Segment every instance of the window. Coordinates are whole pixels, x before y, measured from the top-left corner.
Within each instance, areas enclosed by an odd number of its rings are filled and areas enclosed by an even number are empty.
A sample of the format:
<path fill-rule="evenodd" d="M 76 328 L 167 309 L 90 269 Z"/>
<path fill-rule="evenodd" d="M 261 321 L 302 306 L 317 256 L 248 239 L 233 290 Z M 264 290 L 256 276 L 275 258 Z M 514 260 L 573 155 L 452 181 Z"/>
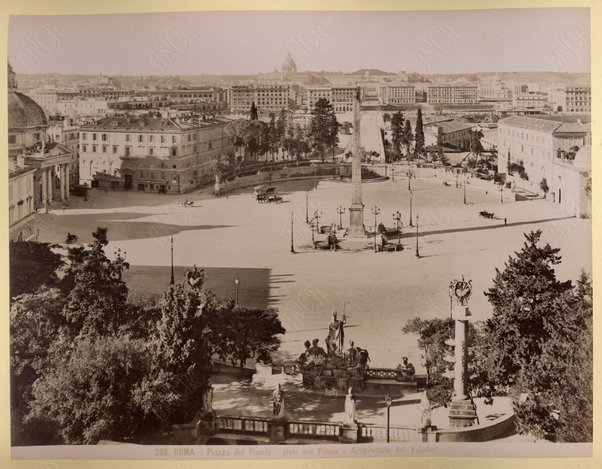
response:
<path fill-rule="evenodd" d="M 149 136 L 149 141 L 152 142 L 154 141 L 154 136 L 152 135 Z"/>
<path fill-rule="evenodd" d="M 84 131 L 83 133 L 81 133 L 82 140 L 86 140 L 87 139 L 87 135 Z"/>
<path fill-rule="evenodd" d="M 105 153 L 107 152 L 107 147 L 108 146 L 104 145 L 102 147 L 102 152 Z"/>
<path fill-rule="evenodd" d="M 165 142 L 165 139 L 163 135 L 161 135 L 160 138 L 160 142 L 163 143 Z"/>
<path fill-rule="evenodd" d="M 86 145 L 82 145 L 82 152 L 87 152 L 87 147 Z"/>
<path fill-rule="evenodd" d="M 149 149 L 149 153 L 151 156 L 154 155 L 154 149 L 152 147 Z"/>
<path fill-rule="evenodd" d="M 113 146 L 112 149 L 112 151 L 114 154 L 117 153 L 117 146 Z"/>
<path fill-rule="evenodd" d="M 138 141 L 141 142 L 143 142 L 143 135 L 139 135 L 138 137 Z"/>
<path fill-rule="evenodd" d="M 211 150 L 212 148 L 212 142 L 208 142 L 208 149 Z"/>
<path fill-rule="evenodd" d="M 172 143 L 176 143 L 176 136 L 172 136 Z"/>
<path fill-rule="evenodd" d="M 98 134 L 94 133 L 92 135 L 92 140 L 96 140 L 97 139 L 97 135 Z"/>
<path fill-rule="evenodd" d="M 101 136 L 101 137 L 103 141 L 107 141 L 107 134 L 104 134 L 104 132 Z"/>
<path fill-rule="evenodd" d="M 34 138 L 36 141 L 40 140 L 40 133 L 34 133 Z"/>
<path fill-rule="evenodd" d="M 98 146 L 94 145 L 92 147 L 92 152 L 95 152 L 93 153 L 97 152 L 97 147 Z"/>
<path fill-rule="evenodd" d="M 172 150 L 172 156 L 177 156 L 177 150 L 178 149 L 174 148 Z"/>
<path fill-rule="evenodd" d="M 126 142 L 129 142 L 131 137 L 130 134 L 126 134 Z"/>
<path fill-rule="evenodd" d="M 126 147 L 125 150 L 125 156 L 130 156 L 131 149 L 130 147 Z"/>
<path fill-rule="evenodd" d="M 9 144 L 15 144 L 16 142 L 16 135 L 9 135 Z"/>

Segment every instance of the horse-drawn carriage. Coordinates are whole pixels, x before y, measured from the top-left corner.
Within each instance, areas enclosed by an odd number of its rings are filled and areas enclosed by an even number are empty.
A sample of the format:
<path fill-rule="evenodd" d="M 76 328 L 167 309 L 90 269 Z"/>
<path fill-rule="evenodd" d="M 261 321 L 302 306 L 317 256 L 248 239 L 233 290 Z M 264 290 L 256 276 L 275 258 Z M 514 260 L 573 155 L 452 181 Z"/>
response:
<path fill-rule="evenodd" d="M 254 193 L 257 202 L 266 203 L 282 203 L 282 197 L 276 193 L 276 187 L 269 187 L 265 185 L 261 185 L 263 186 L 258 186 L 254 188 Z"/>
<path fill-rule="evenodd" d="M 494 214 L 494 213 L 483 210 L 479 212 L 479 216 L 486 219 L 493 219 L 495 215 Z"/>

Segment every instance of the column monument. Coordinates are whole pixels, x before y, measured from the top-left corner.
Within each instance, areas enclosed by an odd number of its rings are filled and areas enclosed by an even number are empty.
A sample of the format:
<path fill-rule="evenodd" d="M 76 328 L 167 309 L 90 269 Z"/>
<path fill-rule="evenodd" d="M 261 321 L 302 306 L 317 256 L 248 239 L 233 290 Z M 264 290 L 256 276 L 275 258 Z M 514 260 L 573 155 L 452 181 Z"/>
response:
<path fill-rule="evenodd" d="M 366 233 L 363 221 L 363 215 L 364 205 L 362 201 L 361 172 L 361 154 L 360 129 L 361 118 L 359 92 L 358 89 L 354 106 L 352 145 L 352 180 L 353 190 L 351 207 L 349 208 L 350 222 L 348 233 L 349 237 L 365 237 Z"/>
<path fill-rule="evenodd" d="M 463 275 L 461 280 L 453 280 L 450 285 L 450 290 L 453 303 L 452 310 L 452 316 L 455 321 L 455 337 L 453 342 L 455 346 L 454 350 L 455 354 L 453 378 L 454 380 L 454 391 L 449 412 L 449 421 L 450 427 L 461 427 L 472 426 L 477 418 L 476 408 L 467 390 L 468 368 L 467 340 L 468 330 L 468 320 L 471 315 L 468 305 L 468 299 L 470 298 L 472 290 L 472 284 L 471 280 L 465 281 Z"/>

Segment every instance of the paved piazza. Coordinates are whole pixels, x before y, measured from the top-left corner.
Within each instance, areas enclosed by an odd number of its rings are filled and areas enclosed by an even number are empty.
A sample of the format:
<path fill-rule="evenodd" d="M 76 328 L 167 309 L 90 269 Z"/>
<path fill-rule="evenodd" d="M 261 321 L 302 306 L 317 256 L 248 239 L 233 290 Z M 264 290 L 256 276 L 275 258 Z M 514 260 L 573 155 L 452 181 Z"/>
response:
<path fill-rule="evenodd" d="M 285 359 L 299 356 L 306 339 L 319 338 L 323 347 L 331 309 L 345 310 L 347 317 L 346 337 L 370 352 L 372 366 L 396 366 L 401 355 L 408 355 L 419 369 L 420 358 L 414 338 L 402 335 L 401 328 L 412 317 L 446 317 L 449 313 L 448 285 L 451 280 L 463 274 L 474 286 L 471 308 L 475 319 L 486 319 L 492 310 L 482 292 L 491 286 L 496 267 L 502 268 L 507 257 L 522 246 L 524 232 L 542 228 L 545 240 L 560 248 L 565 262 L 556 268 L 560 279 L 576 278 L 582 268 L 591 273 L 591 222 L 567 216 L 546 200 L 511 201 L 509 190 L 502 205 L 498 189 L 492 183 L 473 179 L 466 190 L 468 204 L 463 205 L 463 188 L 456 188 L 452 174 L 440 172 L 437 177 L 412 180 L 413 198 L 413 217 L 420 216 L 419 240 L 420 258 L 415 258 L 415 228 L 408 231 L 409 209 L 407 178 L 362 184 L 366 225 L 372 227 L 375 221 L 370 209 L 376 205 L 380 208 L 379 220 L 393 227 L 392 213 L 398 209 L 402 214 L 404 252 L 375 254 L 371 249 L 342 252 L 311 250 L 311 231 L 305 223 L 306 192 L 309 191 L 309 211 L 322 210 L 324 224 L 338 222 L 337 206 L 349 207 L 352 183 L 321 180 L 315 190 L 313 179 L 274 184 L 285 200 L 282 204 L 258 204 L 250 188 L 219 198 L 212 197 L 209 189 L 181 196 L 92 190 L 88 201 L 75 197 L 68 207 L 39 215 L 40 241 L 63 242 L 67 232 L 75 233 L 83 243 L 91 240 L 90 233 L 98 226 L 107 227 L 110 241 L 107 252 L 111 254 L 118 248 L 127 252 L 127 259 L 132 265 L 125 278 L 133 295 L 157 297 L 169 285 L 170 235 L 174 236 L 174 258 L 176 280 L 183 279 L 187 267 L 194 265 L 206 267 L 206 285 L 219 293 L 234 296 L 234 275 L 240 276 L 240 302 L 246 305 L 277 307 L 286 330 L 279 357 Z M 291 212 L 294 216 L 294 239 L 296 254 L 290 254 Z M 482 210 L 494 211 L 496 220 L 484 220 L 477 215 Z M 194 206 L 185 208 L 176 203 L 187 198 L 194 201 Z M 343 226 L 348 224 L 348 213 L 344 213 Z"/>

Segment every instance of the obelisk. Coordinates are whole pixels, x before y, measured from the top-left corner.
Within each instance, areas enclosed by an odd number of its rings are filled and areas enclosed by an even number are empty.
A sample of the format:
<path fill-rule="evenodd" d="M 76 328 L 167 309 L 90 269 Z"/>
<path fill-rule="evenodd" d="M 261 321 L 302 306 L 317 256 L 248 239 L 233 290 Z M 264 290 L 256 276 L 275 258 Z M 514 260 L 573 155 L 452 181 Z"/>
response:
<path fill-rule="evenodd" d="M 350 219 L 350 223 L 348 232 L 348 236 L 353 237 L 365 237 L 366 233 L 363 220 L 364 205 L 362 201 L 361 172 L 361 151 L 360 132 L 361 118 L 359 94 L 359 89 L 358 89 L 354 106 L 352 146 L 352 202 L 349 209 Z"/>

